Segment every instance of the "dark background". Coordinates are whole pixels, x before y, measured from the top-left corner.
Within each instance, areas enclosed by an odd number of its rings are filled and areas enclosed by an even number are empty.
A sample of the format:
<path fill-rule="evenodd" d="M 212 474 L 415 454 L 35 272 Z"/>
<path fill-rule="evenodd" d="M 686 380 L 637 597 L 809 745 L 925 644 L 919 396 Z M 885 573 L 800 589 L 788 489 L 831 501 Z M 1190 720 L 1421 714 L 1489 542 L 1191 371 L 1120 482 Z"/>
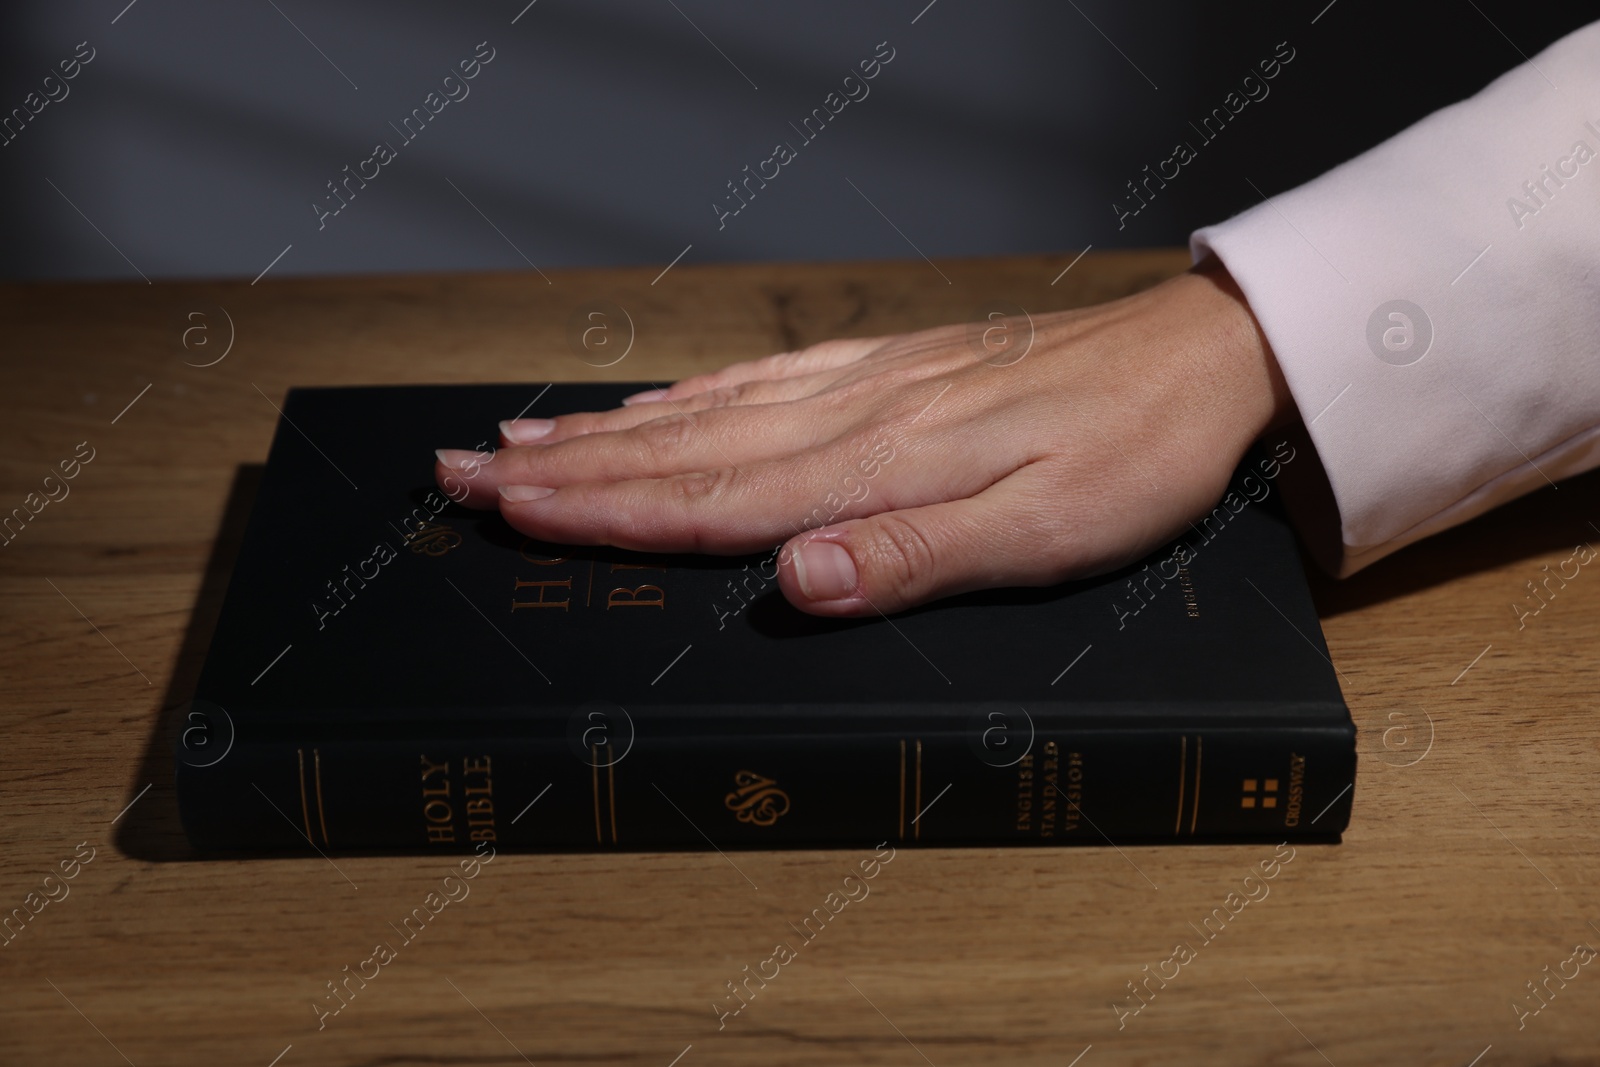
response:
<path fill-rule="evenodd" d="M 1599 14 L 1600 4 L 1515 4 L 1499 0 L 1180 3 L 811 0 L 807 3 L 664 0 L 499 0 L 490 4 L 316 3 L 306 0 L 99 0 L 7 4 L 0 19 L 0 114 L 7 114 L 85 39 L 97 56 L 0 154 L 0 273 L 11 278 L 254 277 L 290 244 L 273 274 L 665 264 L 692 243 L 684 262 L 879 258 L 936 257 L 1045 252 L 1179 244 L 1193 228 L 1230 215 L 1268 194 L 1296 185 L 1457 99 Z M 401 147 L 391 128 L 483 40 L 497 51 L 464 100 L 447 106 L 414 142 Z M 790 129 L 885 39 L 897 51 L 862 102 L 850 104 L 811 145 Z M 1212 144 L 1200 146 L 1190 129 L 1284 40 L 1297 55 Z M 321 232 L 310 206 L 342 168 L 366 158 L 380 139 L 396 144 L 400 156 Z M 1141 169 L 1166 157 L 1180 138 L 1201 150 L 1148 208 L 1119 230 L 1112 204 Z M 784 139 L 800 156 L 721 232 L 711 204 Z"/>

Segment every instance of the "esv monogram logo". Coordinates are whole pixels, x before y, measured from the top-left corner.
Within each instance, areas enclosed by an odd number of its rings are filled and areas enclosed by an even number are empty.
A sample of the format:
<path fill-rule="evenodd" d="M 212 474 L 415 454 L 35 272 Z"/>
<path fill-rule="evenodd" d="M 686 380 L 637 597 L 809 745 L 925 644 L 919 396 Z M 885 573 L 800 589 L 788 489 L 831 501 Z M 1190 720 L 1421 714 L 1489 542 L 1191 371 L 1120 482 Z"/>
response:
<path fill-rule="evenodd" d="M 460 545 L 463 539 L 461 535 L 450 527 L 443 524 L 433 523 L 419 526 L 408 535 L 406 539 L 413 553 L 431 556 L 440 556 Z"/>
<path fill-rule="evenodd" d="M 770 826 L 790 810 L 790 801 L 787 793 L 777 786 L 775 781 L 751 771 L 741 770 L 735 774 L 736 790 L 725 797 L 725 806 L 734 813 L 739 821 L 762 827 Z"/>

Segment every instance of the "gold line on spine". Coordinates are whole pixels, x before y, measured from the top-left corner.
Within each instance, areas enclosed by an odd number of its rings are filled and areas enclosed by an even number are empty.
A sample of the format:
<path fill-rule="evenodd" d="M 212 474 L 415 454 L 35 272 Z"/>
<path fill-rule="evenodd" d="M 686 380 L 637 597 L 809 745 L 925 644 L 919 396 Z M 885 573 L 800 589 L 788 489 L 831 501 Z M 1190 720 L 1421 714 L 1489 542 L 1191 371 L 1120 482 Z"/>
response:
<path fill-rule="evenodd" d="M 331 847 L 325 819 L 320 763 L 320 749 L 313 749 L 314 763 L 314 781 L 320 826 L 325 846 Z"/>
<path fill-rule="evenodd" d="M 591 761 L 596 834 L 597 844 L 603 843 L 600 805 L 599 784 L 598 779 L 599 761 L 597 745 L 591 745 Z"/>
<path fill-rule="evenodd" d="M 297 749 L 297 758 L 299 778 L 299 787 L 305 831 L 305 835 L 308 841 L 314 844 L 309 817 L 309 811 L 307 795 L 304 762 L 302 749 Z"/>
<path fill-rule="evenodd" d="M 914 839 L 920 840 L 920 831 L 921 827 L 920 816 L 922 811 L 920 799 L 921 795 L 922 773 L 922 743 L 920 739 L 916 741 L 915 784 L 915 807 L 918 815 L 914 819 Z"/>
<path fill-rule="evenodd" d="M 609 811 L 612 839 L 613 844 L 617 843 L 617 826 L 614 777 L 615 760 L 607 765 L 609 804 Z"/>
<path fill-rule="evenodd" d="M 1190 834 L 1194 834 L 1197 821 L 1201 779 L 1201 761 L 1203 754 L 1203 737 L 1197 735 L 1196 777 L 1194 785 L 1193 797 L 1194 797 L 1191 817 Z"/>
<path fill-rule="evenodd" d="M 1181 834 L 1181 822 L 1184 806 L 1186 775 L 1187 751 L 1187 738 L 1185 734 L 1182 739 L 1182 743 L 1180 755 L 1180 776 L 1178 792 L 1178 806 L 1174 832 L 1176 836 Z"/>
<path fill-rule="evenodd" d="M 899 839 L 904 840 L 905 836 L 905 809 L 906 787 L 906 742 L 902 739 L 899 743 L 900 750 L 899 769 L 900 773 L 899 782 Z"/>

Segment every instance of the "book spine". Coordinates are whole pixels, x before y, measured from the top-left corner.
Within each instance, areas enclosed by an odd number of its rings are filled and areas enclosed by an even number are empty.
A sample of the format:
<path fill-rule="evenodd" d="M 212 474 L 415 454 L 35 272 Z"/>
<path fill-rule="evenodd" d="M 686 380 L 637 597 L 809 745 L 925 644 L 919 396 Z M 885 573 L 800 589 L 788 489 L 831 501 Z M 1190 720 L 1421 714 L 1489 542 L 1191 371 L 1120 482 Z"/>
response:
<path fill-rule="evenodd" d="M 239 738 L 223 758 L 208 763 L 179 747 L 177 796 L 190 842 L 203 850 L 468 852 L 483 840 L 510 850 L 642 850 L 903 845 L 1120 845 L 1126 842 L 1333 839 L 1347 827 L 1354 793 L 1355 751 L 1353 726 L 1209 724 L 1195 729 L 1041 724 L 1024 736 L 996 736 L 991 729 L 900 730 L 829 734 L 720 731 L 697 736 L 633 737 L 573 730 L 536 736 L 256 739 Z"/>

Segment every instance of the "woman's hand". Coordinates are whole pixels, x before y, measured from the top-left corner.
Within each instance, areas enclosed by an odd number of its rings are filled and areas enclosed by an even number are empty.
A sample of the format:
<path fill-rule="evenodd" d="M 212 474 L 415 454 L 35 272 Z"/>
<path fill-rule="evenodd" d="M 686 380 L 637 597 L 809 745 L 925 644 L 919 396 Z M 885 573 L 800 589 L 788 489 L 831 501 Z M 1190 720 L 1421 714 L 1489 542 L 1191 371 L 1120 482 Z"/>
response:
<path fill-rule="evenodd" d="M 1007 320 L 1007 343 L 975 344 L 985 326 L 952 325 L 899 336 L 839 340 L 732 366 L 631 398 L 618 410 L 501 423 L 504 447 L 491 456 L 441 449 L 437 477 L 456 500 L 501 511 L 513 528 L 543 540 L 665 552 L 748 553 L 785 543 L 778 557 L 780 588 L 794 606 L 820 616 L 884 614 L 963 591 L 1000 586 L 1042 586 L 1111 569 L 1147 554 L 1216 502 L 1251 441 L 1294 411 L 1287 389 L 1244 299 L 1219 265 L 1208 263 L 1142 293 L 1098 307 L 1032 316 L 1032 344 L 1027 320 Z"/>

